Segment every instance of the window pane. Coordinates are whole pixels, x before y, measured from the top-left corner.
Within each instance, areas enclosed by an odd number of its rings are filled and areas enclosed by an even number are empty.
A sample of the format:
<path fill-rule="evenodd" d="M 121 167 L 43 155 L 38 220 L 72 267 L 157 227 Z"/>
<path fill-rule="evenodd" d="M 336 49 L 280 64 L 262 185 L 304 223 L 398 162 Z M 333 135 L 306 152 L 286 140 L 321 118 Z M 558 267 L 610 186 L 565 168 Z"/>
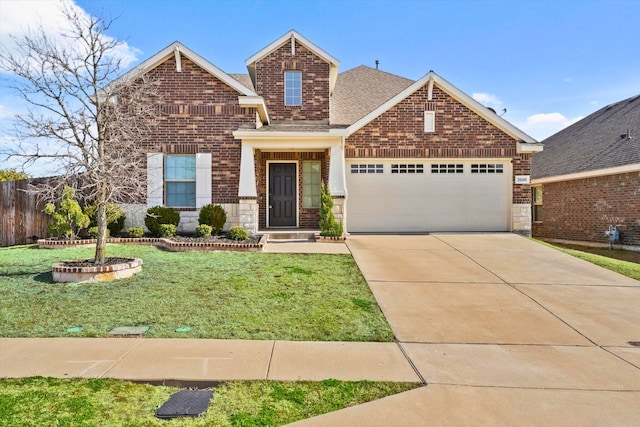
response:
<path fill-rule="evenodd" d="M 165 180 L 195 180 L 196 173 L 195 168 L 195 156 L 166 156 L 166 171 Z"/>
<path fill-rule="evenodd" d="M 285 71 L 285 105 L 294 106 L 298 106 L 302 104 L 301 99 L 301 88 L 302 90 L 301 81 L 301 71 Z"/>
<path fill-rule="evenodd" d="M 167 206 L 180 207 L 190 207 L 195 206 L 195 182 L 166 182 L 166 202 Z"/>
<path fill-rule="evenodd" d="M 312 161 L 308 162 L 303 162 L 303 207 L 308 208 L 315 208 L 320 206 L 320 196 L 321 172 L 320 162 Z"/>
<path fill-rule="evenodd" d="M 535 205 L 533 208 L 533 220 L 536 221 L 542 221 L 542 211 L 543 206 L 541 205 Z"/>

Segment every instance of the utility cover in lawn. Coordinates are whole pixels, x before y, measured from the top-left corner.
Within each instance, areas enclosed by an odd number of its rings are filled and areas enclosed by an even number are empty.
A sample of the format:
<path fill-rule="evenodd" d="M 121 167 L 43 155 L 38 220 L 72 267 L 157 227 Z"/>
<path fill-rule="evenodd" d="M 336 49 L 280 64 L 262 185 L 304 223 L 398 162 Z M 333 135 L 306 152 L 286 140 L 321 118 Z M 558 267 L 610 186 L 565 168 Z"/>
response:
<path fill-rule="evenodd" d="M 181 390 L 171 396 L 159 409 L 156 413 L 156 418 L 167 419 L 171 419 L 181 417 L 194 417 L 199 416 L 206 412 L 210 404 L 210 401 L 213 395 L 213 391 L 207 390 Z"/>

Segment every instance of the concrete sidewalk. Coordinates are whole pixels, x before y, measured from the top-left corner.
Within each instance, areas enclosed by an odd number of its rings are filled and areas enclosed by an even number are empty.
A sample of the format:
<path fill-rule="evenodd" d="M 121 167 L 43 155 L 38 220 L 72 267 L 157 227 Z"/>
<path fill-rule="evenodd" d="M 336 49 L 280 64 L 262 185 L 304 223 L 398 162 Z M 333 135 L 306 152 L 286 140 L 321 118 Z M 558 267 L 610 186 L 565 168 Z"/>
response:
<path fill-rule="evenodd" d="M 113 378 L 137 381 L 162 382 L 168 380 L 203 383 L 231 380 L 320 380 L 324 379 L 419 382 L 420 378 L 396 343 L 312 342 L 194 339 L 95 338 L 1 338 L 0 343 L 0 377 L 49 376 L 63 378 Z"/>

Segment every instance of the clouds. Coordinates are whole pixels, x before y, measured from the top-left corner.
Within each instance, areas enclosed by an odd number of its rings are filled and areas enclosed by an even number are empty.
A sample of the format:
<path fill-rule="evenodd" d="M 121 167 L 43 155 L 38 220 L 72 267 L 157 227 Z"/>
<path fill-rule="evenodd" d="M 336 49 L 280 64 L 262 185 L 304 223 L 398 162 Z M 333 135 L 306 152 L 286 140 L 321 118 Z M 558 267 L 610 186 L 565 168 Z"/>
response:
<path fill-rule="evenodd" d="M 502 107 L 503 101 L 493 94 L 485 93 L 473 93 L 471 97 L 485 106 Z"/>
<path fill-rule="evenodd" d="M 0 45 L 11 51 L 15 46 L 14 38 L 22 38 L 40 27 L 57 43 L 68 44 L 69 40 L 62 36 L 70 28 L 61 11 L 65 5 L 71 9 L 76 11 L 86 19 L 90 16 L 71 0 L 33 0 L 29 1 L 7 0 L 0 0 L 2 8 L 0 15 Z M 141 51 L 123 42 L 111 54 L 114 58 L 122 60 L 122 67 L 127 67 L 138 60 Z M 115 40 L 106 35 L 109 40 Z"/>
<path fill-rule="evenodd" d="M 568 118 L 558 112 L 553 112 L 551 113 L 539 113 L 527 117 L 525 123 L 520 126 L 524 131 L 541 141 L 582 119 L 584 116 L 580 116 L 573 118 Z"/>

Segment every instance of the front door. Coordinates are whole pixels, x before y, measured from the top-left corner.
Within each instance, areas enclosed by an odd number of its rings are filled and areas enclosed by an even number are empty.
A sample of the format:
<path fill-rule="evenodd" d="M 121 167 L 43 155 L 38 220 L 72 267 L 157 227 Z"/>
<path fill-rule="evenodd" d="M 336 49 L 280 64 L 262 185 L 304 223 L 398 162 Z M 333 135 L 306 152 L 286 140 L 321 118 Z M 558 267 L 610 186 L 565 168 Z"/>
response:
<path fill-rule="evenodd" d="M 269 227 L 295 227 L 297 216 L 297 190 L 296 167 L 296 163 L 269 163 L 269 181 L 268 185 L 269 199 Z"/>

